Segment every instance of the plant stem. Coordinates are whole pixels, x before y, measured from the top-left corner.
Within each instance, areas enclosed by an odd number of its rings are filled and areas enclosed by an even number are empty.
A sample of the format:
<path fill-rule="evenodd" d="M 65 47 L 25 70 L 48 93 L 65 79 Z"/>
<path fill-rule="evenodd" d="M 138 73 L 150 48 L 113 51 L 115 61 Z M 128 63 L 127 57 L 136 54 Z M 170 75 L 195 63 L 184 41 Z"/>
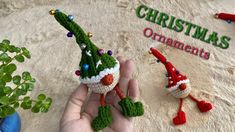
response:
<path fill-rule="evenodd" d="M 15 87 L 8 95 L 12 96 L 11 95 L 12 93 L 17 90 L 20 86 L 26 82 L 25 79 L 24 81 Z"/>
<path fill-rule="evenodd" d="M 9 103 L 4 105 L 0 105 L 0 108 L 7 106 L 9 106 L 15 102 L 19 102 L 24 100 L 22 99 L 17 99 L 19 100 L 15 100 L 11 102 L 9 102 Z M 35 103 L 38 101 L 34 100 L 30 100 Z"/>
<path fill-rule="evenodd" d="M 23 53 L 18 54 L 17 52 L 16 55 L 12 58 L 8 61 L 10 62 L 8 62 L 4 65 L 7 65 L 14 60 L 17 55 L 22 55 Z"/>

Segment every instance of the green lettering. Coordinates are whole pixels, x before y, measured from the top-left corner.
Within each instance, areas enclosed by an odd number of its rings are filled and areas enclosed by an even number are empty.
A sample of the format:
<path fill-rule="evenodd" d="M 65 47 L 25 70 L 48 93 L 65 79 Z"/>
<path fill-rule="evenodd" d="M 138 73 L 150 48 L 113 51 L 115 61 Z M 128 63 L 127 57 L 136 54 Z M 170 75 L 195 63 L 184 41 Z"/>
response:
<path fill-rule="evenodd" d="M 218 37 L 217 38 L 218 33 L 217 32 L 213 32 L 206 41 L 209 41 L 211 44 L 211 41 L 213 45 L 218 46 L 220 45 L 217 45 Z"/>
<path fill-rule="evenodd" d="M 160 13 L 160 16 L 158 17 L 158 21 L 156 22 L 157 24 L 163 26 L 161 27 L 166 27 L 166 22 L 169 18 L 169 16 L 165 13 Z"/>
<path fill-rule="evenodd" d="M 191 29 L 196 27 L 196 25 L 189 22 L 185 22 L 186 25 L 188 26 L 186 30 L 185 35 L 189 36 Z"/>
<path fill-rule="evenodd" d="M 231 39 L 231 38 L 226 36 L 222 36 L 221 39 L 220 47 L 223 49 L 227 49 L 229 46 L 229 42 Z"/>
<path fill-rule="evenodd" d="M 197 39 L 201 39 L 199 40 L 209 43 L 209 41 L 205 41 L 205 38 L 208 31 L 208 29 L 204 28 L 203 29 L 201 32 L 201 27 L 199 26 L 197 26 L 196 30 L 193 36 L 192 37 Z"/>
<path fill-rule="evenodd" d="M 158 13 L 158 11 L 153 9 L 149 8 L 149 10 L 145 19 L 145 20 L 155 23 L 156 18 Z"/>
<path fill-rule="evenodd" d="M 145 17 L 145 13 L 141 14 L 141 11 L 143 8 L 145 12 L 148 8 L 148 7 L 144 5 L 139 5 L 141 6 L 137 7 L 136 11 L 136 15 L 140 18 L 144 18 Z"/>
<path fill-rule="evenodd" d="M 182 32 L 184 28 L 182 24 L 184 24 L 184 21 L 181 19 L 177 19 L 175 23 L 174 30 L 177 32 Z"/>
<path fill-rule="evenodd" d="M 175 17 L 173 16 L 171 16 L 170 21 L 168 27 L 169 29 L 173 30 L 173 26 L 175 19 Z"/>

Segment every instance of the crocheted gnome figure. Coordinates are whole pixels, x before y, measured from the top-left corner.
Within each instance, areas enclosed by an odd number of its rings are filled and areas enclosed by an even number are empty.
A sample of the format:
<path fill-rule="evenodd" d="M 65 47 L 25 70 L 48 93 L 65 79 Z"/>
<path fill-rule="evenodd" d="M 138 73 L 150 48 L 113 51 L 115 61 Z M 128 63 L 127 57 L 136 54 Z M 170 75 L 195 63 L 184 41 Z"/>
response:
<path fill-rule="evenodd" d="M 198 107 L 201 112 L 206 112 L 212 109 L 212 104 L 204 101 L 200 101 L 195 98 L 190 94 L 191 90 L 191 87 L 189 79 L 184 75 L 183 75 L 173 66 L 171 62 L 167 61 L 167 60 L 158 50 L 154 48 L 150 48 L 150 53 L 154 55 L 158 60 L 158 62 L 160 61 L 165 67 L 167 71 L 168 83 L 168 84 L 166 87 L 168 92 L 173 96 L 180 99 L 180 104 L 178 112 L 176 117 L 173 118 L 173 123 L 176 125 L 178 125 L 186 123 L 186 117 L 184 112 L 182 111 L 183 99 L 189 96 L 190 98 L 191 99 L 196 102 Z"/>
<path fill-rule="evenodd" d="M 75 73 L 80 76 L 80 81 L 85 84 L 95 93 L 100 93 L 100 105 L 101 105 L 98 109 L 98 116 L 93 120 L 91 125 L 95 131 L 101 130 L 106 127 L 112 123 L 111 108 L 107 105 L 105 101 L 105 97 L 106 93 L 114 89 L 121 100 L 119 103 L 122 109 L 123 115 L 129 117 L 139 116 L 143 115 L 144 111 L 142 103 L 138 102 L 134 103 L 129 97 L 125 97 L 119 87 L 118 88 L 119 74 L 120 63 L 112 56 L 112 52 L 110 49 L 106 54 L 103 49 L 99 49 L 96 45 L 95 46 L 89 38 L 93 35 L 90 33 L 86 34 L 83 30 L 78 24 L 73 21 L 73 15 L 66 15 L 57 9 L 58 10 L 51 10 L 49 14 L 53 15 L 58 22 L 69 31 L 67 35 L 69 37 L 75 36 L 77 44 L 79 45 L 82 52 L 81 60 L 79 65 L 81 69 L 75 72 Z"/>

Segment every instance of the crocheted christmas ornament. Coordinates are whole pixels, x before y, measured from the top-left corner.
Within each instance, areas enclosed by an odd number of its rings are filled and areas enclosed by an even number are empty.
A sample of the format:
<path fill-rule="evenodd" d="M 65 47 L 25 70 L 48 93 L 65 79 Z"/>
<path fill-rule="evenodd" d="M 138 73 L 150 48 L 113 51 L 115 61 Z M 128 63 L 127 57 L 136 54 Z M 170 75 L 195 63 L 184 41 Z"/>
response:
<path fill-rule="evenodd" d="M 166 87 L 168 92 L 176 98 L 178 98 L 180 99 L 180 103 L 178 112 L 176 117 L 173 118 L 173 123 L 176 125 L 180 125 L 186 123 L 186 116 L 184 112 L 182 111 L 183 99 L 187 97 L 191 97 L 189 98 L 196 102 L 198 107 L 201 112 L 206 112 L 212 109 L 212 104 L 204 101 L 200 101 L 195 98 L 190 94 L 191 90 L 191 87 L 189 79 L 184 75 L 179 72 L 172 64 L 171 62 L 167 61 L 167 60 L 158 50 L 154 48 L 150 48 L 150 53 L 154 55 L 158 60 L 158 62 L 161 62 L 165 67 L 167 71 L 168 83 L 168 84 Z"/>
<path fill-rule="evenodd" d="M 142 102 L 139 102 L 134 103 L 129 97 L 125 97 L 119 87 L 118 88 L 119 74 L 120 63 L 112 56 L 112 51 L 108 50 L 106 54 L 103 49 L 99 49 L 89 38 L 92 37 L 92 33 L 88 33 L 86 34 L 83 30 L 78 24 L 73 21 L 74 17 L 71 15 L 67 15 L 63 13 L 58 9 L 56 10 L 51 10 L 49 13 L 54 16 L 57 21 L 70 32 L 66 33 L 69 38 L 75 36 L 77 43 L 82 51 L 81 61 L 79 65 L 80 69 L 75 72 L 76 75 L 80 76 L 80 81 L 85 84 L 94 92 L 100 94 L 100 102 L 101 106 L 99 108 L 98 115 L 93 121 L 91 125 L 95 131 L 101 130 L 106 127 L 112 123 L 112 118 L 110 110 L 110 106 L 106 105 L 105 98 L 106 93 L 114 89 L 121 100 L 119 103 L 122 109 L 123 115 L 128 117 L 139 116 L 143 115 L 144 111 Z"/>
<path fill-rule="evenodd" d="M 215 18 L 224 20 L 228 22 L 228 23 L 235 22 L 235 14 L 221 13 L 216 13 L 215 16 Z"/>

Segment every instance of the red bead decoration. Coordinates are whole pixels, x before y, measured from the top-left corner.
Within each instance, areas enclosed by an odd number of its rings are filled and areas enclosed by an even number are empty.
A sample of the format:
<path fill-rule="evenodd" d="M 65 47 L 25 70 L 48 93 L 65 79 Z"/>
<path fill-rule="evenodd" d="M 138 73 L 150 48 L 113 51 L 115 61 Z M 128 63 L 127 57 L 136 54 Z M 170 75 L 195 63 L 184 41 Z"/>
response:
<path fill-rule="evenodd" d="M 104 54 L 104 50 L 103 49 L 99 49 L 98 52 L 99 56 L 100 55 Z"/>
<path fill-rule="evenodd" d="M 81 72 L 80 70 L 76 70 L 75 73 L 77 76 L 80 76 Z"/>

